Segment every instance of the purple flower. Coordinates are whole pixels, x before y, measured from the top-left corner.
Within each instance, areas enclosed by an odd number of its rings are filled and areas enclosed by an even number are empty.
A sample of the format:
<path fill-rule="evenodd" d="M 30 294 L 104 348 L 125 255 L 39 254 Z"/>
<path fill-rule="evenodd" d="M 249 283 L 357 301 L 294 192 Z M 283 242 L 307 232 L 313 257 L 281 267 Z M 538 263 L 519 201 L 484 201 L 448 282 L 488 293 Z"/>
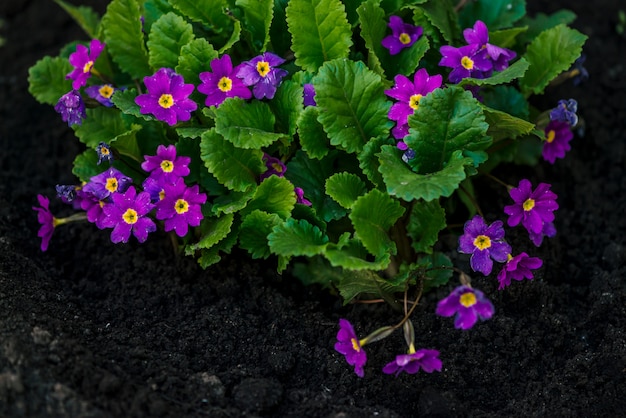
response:
<path fill-rule="evenodd" d="M 576 86 L 585 81 L 589 78 L 589 74 L 587 70 L 583 65 L 586 59 L 586 55 L 581 54 L 581 56 L 576 60 L 572 66 L 569 71 L 571 77 L 573 77 L 572 82 Z"/>
<path fill-rule="evenodd" d="M 141 165 L 142 170 L 150 173 L 150 177 L 162 182 L 173 184 L 180 177 L 187 176 L 190 172 L 188 165 L 191 161 L 190 157 L 182 156 L 177 157 L 176 149 L 174 145 L 170 145 L 166 147 L 160 144 L 157 148 L 157 152 L 156 156 L 144 156 L 145 160 Z"/>
<path fill-rule="evenodd" d="M 66 79 L 73 79 L 72 86 L 74 90 L 78 90 L 82 86 L 86 85 L 87 80 L 90 76 L 93 68 L 94 63 L 104 48 L 105 44 L 94 38 L 90 43 L 89 49 L 85 46 L 81 44 L 77 45 L 76 51 L 69 56 L 69 63 L 74 66 L 74 70 L 66 75 Z"/>
<path fill-rule="evenodd" d="M 308 106 L 316 106 L 315 95 L 316 93 L 313 84 L 309 83 L 307 83 L 303 85 L 303 103 L 305 107 Z"/>
<path fill-rule="evenodd" d="M 544 237 L 555 237 L 557 230 L 552 222 L 544 223 L 542 230 L 540 233 L 529 232 L 529 236 L 534 245 L 538 247 L 541 246 Z"/>
<path fill-rule="evenodd" d="M 442 75 L 429 76 L 426 69 L 420 69 L 415 74 L 412 82 L 406 77 L 400 74 L 395 76 L 394 80 L 395 84 L 391 89 L 385 91 L 386 95 L 400 101 L 392 105 L 388 114 L 389 119 L 396 121 L 397 125 L 404 125 L 408 123 L 408 117 L 414 113 L 414 111 L 418 109 L 421 98 L 441 86 L 442 82 Z"/>
<path fill-rule="evenodd" d="M 436 310 L 436 314 L 441 316 L 448 317 L 456 315 L 454 326 L 458 329 L 469 329 L 473 327 L 478 318 L 485 320 L 491 318 L 494 312 L 494 308 L 491 302 L 486 298 L 482 292 L 465 285 L 461 285 L 456 288 L 445 298 L 438 302 Z"/>
<path fill-rule="evenodd" d="M 494 221 L 489 227 L 481 216 L 477 215 L 464 224 L 464 233 L 459 239 L 459 244 L 458 251 L 467 254 L 472 254 L 470 260 L 471 268 L 475 271 L 483 273 L 486 276 L 491 273 L 493 265 L 492 259 L 499 262 L 506 262 L 507 256 L 511 251 L 511 247 L 504 239 L 505 234 L 502 221 Z"/>
<path fill-rule="evenodd" d="M 395 139 L 399 139 L 400 140 L 406 137 L 409 133 L 409 127 L 408 123 L 407 123 L 400 125 L 401 124 L 396 124 L 392 130 L 391 132 Z"/>
<path fill-rule="evenodd" d="M 516 57 L 516 53 L 512 50 L 506 48 L 502 48 L 488 43 L 489 39 L 488 29 L 484 22 L 479 20 L 475 22 L 473 29 L 464 29 L 463 34 L 466 41 L 469 45 L 476 45 L 480 48 L 478 53 L 484 54 L 492 61 L 493 69 L 497 71 L 501 71 L 507 68 L 510 60 L 514 59 Z"/>
<path fill-rule="evenodd" d="M 311 202 L 305 198 L 304 197 L 304 191 L 301 187 L 296 187 L 295 186 L 294 191 L 296 195 L 296 203 L 301 204 L 308 206 L 312 206 L 312 202 Z"/>
<path fill-rule="evenodd" d="M 551 185 L 541 182 L 533 192 L 531 181 L 522 178 L 517 188 L 513 188 L 508 192 L 515 203 L 504 207 L 504 211 L 509 217 L 506 223 L 512 227 L 516 226 L 521 222 L 524 227 L 531 233 L 538 234 L 542 232 L 545 223 L 551 223 L 555 218 L 553 211 L 559 207 L 556 201 L 557 195 L 550 190 Z"/>
<path fill-rule="evenodd" d="M 354 366 L 355 373 L 360 377 L 364 377 L 364 370 L 363 368 L 367 360 L 366 352 L 362 349 L 362 345 L 364 342 L 358 339 L 351 323 L 345 319 L 340 319 L 339 324 L 340 328 L 337 334 L 337 341 L 334 347 L 336 351 L 345 356 L 346 360 L 349 364 Z"/>
<path fill-rule="evenodd" d="M 86 119 L 86 111 L 84 102 L 80 94 L 75 89 L 61 96 L 54 108 L 57 113 L 61 114 L 63 121 L 68 123 L 68 127 L 76 124 L 80 125 L 85 117 Z"/>
<path fill-rule="evenodd" d="M 52 214 L 49 209 L 49 198 L 39 194 L 37 197 L 40 206 L 34 206 L 31 208 L 37 212 L 38 222 L 40 225 L 37 236 L 41 238 L 41 251 L 47 251 L 51 237 L 57 224 L 57 219 Z"/>
<path fill-rule="evenodd" d="M 184 84 L 184 78 L 168 68 L 161 68 L 152 76 L 144 77 L 144 83 L 149 93 L 139 95 L 135 99 L 135 103 L 141 107 L 139 111 L 143 114 L 152 114 L 159 120 L 166 122 L 171 126 L 175 125 L 179 121 L 188 121 L 191 117 L 191 112 L 197 110 L 197 104 L 187 97 L 194 91 L 194 84 Z"/>
<path fill-rule="evenodd" d="M 144 181 L 142 185 L 144 191 L 148 192 L 150 196 L 153 203 L 159 202 L 161 200 L 165 197 L 165 191 L 163 182 L 156 179 L 152 177 L 147 177 Z"/>
<path fill-rule="evenodd" d="M 419 38 L 422 34 L 423 30 L 422 27 L 404 23 L 400 17 L 391 15 L 388 26 L 392 31 L 392 35 L 385 37 L 382 41 L 382 46 L 388 49 L 391 55 L 396 55 L 403 49 L 412 46 Z"/>
<path fill-rule="evenodd" d="M 474 44 L 457 48 L 450 46 L 441 46 L 440 51 L 442 58 L 438 65 L 453 68 L 448 77 L 451 83 L 457 83 L 464 78 L 470 77 L 475 78 L 485 78 L 493 68 L 493 65 L 486 54 L 481 54 L 478 46 Z"/>
<path fill-rule="evenodd" d="M 97 164 L 100 165 L 102 161 L 107 161 L 110 163 L 114 162 L 113 161 L 113 155 L 112 153 L 109 145 L 103 142 L 100 142 L 96 148 L 96 151 L 98 156 L 98 160 Z"/>
<path fill-rule="evenodd" d="M 441 372 L 442 362 L 438 357 L 440 351 L 428 349 L 422 349 L 415 351 L 412 344 L 408 354 L 397 355 L 395 360 L 389 363 L 382 369 L 385 374 L 395 374 L 397 377 L 401 372 L 405 372 L 409 374 L 415 374 L 421 369 L 427 373 L 431 373 L 436 370 Z"/>
<path fill-rule="evenodd" d="M 104 84 L 102 85 L 95 85 L 87 87 L 85 91 L 90 98 L 94 99 L 104 106 L 108 107 L 112 107 L 113 105 L 111 98 L 115 91 L 120 90 L 114 87 L 110 84 Z"/>
<path fill-rule="evenodd" d="M 78 193 L 81 195 L 81 209 L 85 210 L 87 219 L 90 223 L 94 223 L 99 229 L 105 229 L 103 222 L 106 216 L 103 211 L 103 207 L 105 206 L 106 202 L 104 199 L 100 199 L 92 193 L 87 191 L 82 190 Z"/>
<path fill-rule="evenodd" d="M 255 98 L 260 100 L 264 98 L 271 99 L 274 97 L 277 87 L 281 84 L 282 78 L 288 74 L 284 69 L 275 68 L 286 61 L 280 57 L 268 51 L 263 54 L 241 64 L 237 73 L 237 77 L 241 78 L 243 82 L 246 86 L 253 86 L 253 93 Z"/>
<path fill-rule="evenodd" d="M 195 185 L 191 187 L 186 186 L 183 179 L 179 178 L 174 184 L 164 184 L 164 197 L 156 203 L 156 218 L 160 220 L 165 220 L 164 227 L 166 232 L 174 230 L 179 237 L 183 237 L 187 234 L 189 226 L 195 227 L 200 225 L 203 215 L 201 211 L 201 205 L 205 203 L 207 199 L 206 193 L 199 193 L 199 186 Z"/>
<path fill-rule="evenodd" d="M 513 258 L 509 253 L 508 260 L 498 275 L 497 278 L 499 282 L 499 291 L 510 285 L 512 279 L 519 281 L 523 280 L 525 278 L 532 280 L 534 277 L 532 271 L 541 267 L 543 263 L 541 259 L 536 257 L 529 257 L 527 253 L 523 252 Z"/>
<path fill-rule="evenodd" d="M 91 177 L 89 182 L 83 187 L 83 191 L 93 194 L 97 200 L 104 200 L 112 194 L 125 192 L 132 183 L 132 179 L 113 167 L 110 167 L 109 169 L 95 176 Z"/>
<path fill-rule="evenodd" d="M 213 59 L 210 64 L 211 68 L 213 72 L 203 72 L 198 75 L 202 82 L 198 87 L 198 91 L 207 95 L 205 102 L 205 106 L 219 106 L 226 98 L 235 97 L 246 99 L 252 98 L 252 94 L 247 86 L 245 86 L 241 80 L 236 77 L 239 67 L 233 68 L 230 56 L 226 54 L 221 58 Z"/>
<path fill-rule="evenodd" d="M 103 208 L 105 217 L 102 223 L 105 228 L 113 228 L 111 235 L 111 240 L 113 243 L 128 242 L 131 232 L 137 238 L 139 242 L 145 242 L 149 233 L 156 231 L 156 226 L 152 219 L 146 216 L 154 206 L 150 201 L 150 195 L 146 192 L 137 193 L 134 187 L 129 187 L 125 193 L 116 193 L 112 195 L 113 203 L 106 204 Z"/>
<path fill-rule="evenodd" d="M 546 127 L 544 131 L 546 136 L 546 140 L 543 145 L 542 154 L 543 158 L 550 163 L 553 164 L 557 158 L 564 158 L 565 154 L 571 149 L 569 142 L 573 139 L 573 134 L 568 123 L 555 121 L 551 121 Z"/>
<path fill-rule="evenodd" d="M 267 178 L 273 175 L 276 175 L 283 178 L 285 172 L 287 169 L 286 165 L 278 158 L 273 157 L 266 153 L 265 152 L 262 158 L 267 170 L 260 175 L 260 182 Z"/>
<path fill-rule="evenodd" d="M 566 122 L 572 127 L 576 126 L 578 122 L 578 116 L 576 115 L 577 107 L 577 101 L 574 99 L 567 100 L 559 100 L 558 104 L 555 108 L 550 111 L 550 121 Z"/>
<path fill-rule="evenodd" d="M 410 148 L 407 148 L 404 152 L 402 156 L 402 160 L 406 163 L 408 163 L 410 160 L 414 159 L 416 154 L 414 150 Z"/>

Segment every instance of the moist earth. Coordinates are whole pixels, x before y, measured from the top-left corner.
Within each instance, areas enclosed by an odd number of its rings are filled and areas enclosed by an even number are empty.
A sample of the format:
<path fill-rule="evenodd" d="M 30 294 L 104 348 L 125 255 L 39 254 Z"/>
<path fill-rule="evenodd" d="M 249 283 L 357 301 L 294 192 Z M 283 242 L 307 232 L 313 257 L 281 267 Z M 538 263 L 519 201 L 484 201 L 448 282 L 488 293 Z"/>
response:
<path fill-rule="evenodd" d="M 5 23 L 0 32 L 7 42 L 0 49 L 0 413 L 1 417 L 215 417 L 266 416 L 289 417 L 496 417 L 507 416 L 568 417 L 625 416 L 626 362 L 626 223 L 625 138 L 626 38 L 617 32 L 619 3 L 613 0 L 527 1 L 531 14 L 567 8 L 579 15 L 573 26 L 590 37 L 585 47 L 590 80 L 575 88 L 570 82 L 549 90 L 534 103 L 545 110 L 564 97 L 578 100 L 581 123 L 566 159 L 532 169 L 510 165 L 499 168 L 494 174 L 514 185 L 522 178 L 551 183 L 560 205 L 555 217 L 558 234 L 537 251 L 521 232 L 508 231 L 515 247 L 546 260 L 533 281 L 516 282 L 505 291 L 499 291 L 494 277 L 473 280 L 494 302 L 497 315 L 466 333 L 453 328 L 451 319 L 435 316 L 433 308 L 449 287 L 425 296 L 415 318 L 417 347 L 440 349 L 443 366 L 441 373 L 387 376 L 380 369 L 404 348 L 400 333 L 367 348 L 369 360 L 362 380 L 333 348 L 339 317 L 350 318 L 360 336 L 399 318 L 384 306 L 354 305 L 343 307 L 338 297 L 316 287 L 305 287 L 289 274 L 277 275 L 275 260 L 255 261 L 239 250 L 223 257 L 222 262 L 203 271 L 194 260 L 175 256 L 165 234 L 154 234 L 145 244 L 112 245 L 108 233 L 87 224 L 70 225 L 55 232 L 49 251 L 41 253 L 34 207 L 38 193 L 53 197 L 55 184 L 73 184 L 72 160 L 83 148 L 52 107 L 38 104 L 27 92 L 27 69 L 45 55 L 56 55 L 63 44 L 87 37 L 55 3 L 42 0 L 2 1 L 0 15 Z M 500 186 L 480 179 L 477 191 L 491 221 L 503 217 L 501 207 L 509 203 Z M 64 206 L 52 198 L 52 211 L 66 215 Z M 106 1 L 87 2 L 102 12 Z"/>

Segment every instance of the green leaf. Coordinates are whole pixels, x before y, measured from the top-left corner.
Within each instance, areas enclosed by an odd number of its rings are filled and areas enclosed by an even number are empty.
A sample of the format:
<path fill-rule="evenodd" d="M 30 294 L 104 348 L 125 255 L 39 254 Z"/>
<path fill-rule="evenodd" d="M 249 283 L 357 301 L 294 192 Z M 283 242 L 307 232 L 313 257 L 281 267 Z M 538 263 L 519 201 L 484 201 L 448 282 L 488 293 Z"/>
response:
<path fill-rule="evenodd" d="M 274 98 L 269 103 L 270 108 L 276 117 L 276 127 L 275 131 L 283 133 L 291 137 L 296 133 L 296 122 L 303 108 L 303 88 L 291 80 L 287 80 L 282 83 L 277 90 Z"/>
<path fill-rule="evenodd" d="M 209 248 L 200 249 L 196 255 L 199 265 L 204 269 L 211 265 L 218 263 L 221 259 L 220 252 L 229 253 L 234 245 L 237 243 L 237 233 L 235 230 L 231 230 L 226 236 L 216 244 Z"/>
<path fill-rule="evenodd" d="M 344 271 L 341 278 L 340 282 L 336 285 L 344 301 L 344 306 L 360 295 L 373 295 L 378 297 L 389 298 L 395 293 L 404 291 L 405 287 L 405 282 L 398 283 L 384 279 L 375 272 L 371 270 L 361 270 L 359 271 Z"/>
<path fill-rule="evenodd" d="M 384 145 L 379 155 L 381 165 L 379 169 L 387 186 L 388 193 L 407 201 L 418 199 L 429 201 L 442 197 L 449 197 L 466 177 L 465 166 L 472 166 L 472 158 L 462 156 L 462 151 L 458 150 L 452 153 L 450 159 L 442 170 L 425 175 L 416 174 L 401 160 L 401 153 L 394 145 Z"/>
<path fill-rule="evenodd" d="M 489 33 L 489 43 L 503 48 L 510 48 L 514 46 L 516 42 L 516 38 L 525 33 L 528 29 L 527 25 L 522 27 L 517 27 L 495 31 Z"/>
<path fill-rule="evenodd" d="M 367 0 L 360 5 L 357 9 L 360 25 L 360 35 L 365 42 L 365 45 L 368 51 L 367 60 L 368 67 L 375 72 L 382 76 L 384 73 L 380 57 L 389 52 L 382 46 L 381 41 L 386 35 L 385 11 L 380 6 L 380 0 Z"/>
<path fill-rule="evenodd" d="M 192 40 L 181 48 L 177 66 L 175 67 L 175 71 L 183 77 L 186 83 L 192 83 L 196 85 L 200 84 L 199 74 L 203 72 L 211 71 L 210 62 L 219 56 L 213 47 L 205 38 L 198 38 Z"/>
<path fill-rule="evenodd" d="M 184 15 L 193 21 L 201 23 L 211 28 L 214 32 L 219 33 L 231 26 L 229 17 L 224 12 L 229 6 L 227 0 L 169 0 L 169 3 Z"/>
<path fill-rule="evenodd" d="M 219 196 L 213 200 L 212 211 L 214 214 L 219 215 L 223 213 L 232 213 L 237 212 L 246 207 L 246 206 L 255 194 L 255 190 L 252 188 L 243 192 L 233 192 Z"/>
<path fill-rule="evenodd" d="M 233 30 L 229 38 L 226 42 L 218 51 L 219 54 L 222 54 L 227 51 L 236 43 L 240 40 L 241 30 L 241 22 L 235 19 L 233 26 Z"/>
<path fill-rule="evenodd" d="M 98 157 L 96 151 L 92 149 L 88 149 L 74 158 L 72 173 L 82 182 L 89 182 L 90 178 L 97 175 L 101 173 L 101 168 L 97 165 Z"/>
<path fill-rule="evenodd" d="M 378 169 L 381 164 L 377 155 L 380 152 L 382 145 L 388 145 L 395 144 L 395 140 L 387 136 L 381 136 L 370 140 L 365 146 L 362 152 L 357 155 L 359 162 L 359 166 L 370 182 L 380 189 L 385 191 L 385 186 L 383 178 Z"/>
<path fill-rule="evenodd" d="M 66 59 L 59 57 L 52 58 L 48 56 L 40 60 L 33 66 L 28 71 L 29 92 L 38 102 L 51 105 L 56 105 L 60 97 L 72 90 L 72 80 L 66 80 L 66 75 L 72 71 L 73 67 Z"/>
<path fill-rule="evenodd" d="M 431 254 L 433 251 L 433 245 L 437 242 L 439 233 L 442 230 L 446 227 L 445 211 L 441 206 L 438 200 L 433 200 L 429 202 L 419 200 L 413 205 L 407 227 L 407 234 L 411 239 L 411 245 L 417 253 L 424 253 Z"/>
<path fill-rule="evenodd" d="M 524 58 L 520 58 L 519 60 L 504 70 L 496 73 L 490 77 L 484 79 L 468 78 L 462 79 L 458 84 L 459 86 L 472 85 L 482 86 L 487 85 L 493 85 L 504 84 L 516 79 L 524 76 L 530 65 Z"/>
<path fill-rule="evenodd" d="M 185 255 L 192 255 L 197 251 L 201 249 L 207 249 L 212 247 L 226 237 L 231 231 L 234 218 L 234 214 L 226 214 L 218 218 L 207 218 L 203 219 L 200 226 L 201 236 L 200 240 L 196 243 L 189 245 L 185 247 Z"/>
<path fill-rule="evenodd" d="M 313 80 L 316 91 L 316 100 L 320 114 L 318 118 L 330 138 L 331 145 L 337 146 L 349 153 L 360 152 L 369 140 L 380 135 L 387 135 L 393 123 L 386 117 L 391 104 L 385 99 L 384 90 L 380 76 L 365 67 L 364 63 L 345 60 L 336 60 L 325 63 Z"/>
<path fill-rule="evenodd" d="M 75 133 L 79 140 L 89 147 L 95 149 L 100 142 L 110 143 L 111 139 L 127 131 L 120 113 L 117 109 L 102 107 L 87 110 L 87 117 L 82 124 L 76 127 Z"/>
<path fill-rule="evenodd" d="M 349 215 L 355 229 L 355 233 L 370 253 L 376 256 L 381 256 L 386 253 L 396 254 L 396 246 L 389 236 L 388 231 L 398 218 L 404 214 L 405 210 L 397 200 L 378 190 L 374 189 L 368 193 L 358 198 L 352 207 L 352 211 Z"/>
<path fill-rule="evenodd" d="M 423 257 L 421 257 L 416 261 L 426 269 L 425 274 L 423 292 L 427 292 L 436 287 L 442 286 L 448 283 L 453 274 L 453 262 L 444 254 L 439 252 L 435 252 L 431 254 Z"/>
<path fill-rule="evenodd" d="M 131 115 L 140 118 L 141 118 L 147 121 L 153 121 L 157 120 L 152 116 L 147 114 L 142 114 L 140 110 L 140 106 L 135 103 L 135 99 L 137 96 L 137 91 L 134 89 L 129 89 L 127 90 L 117 90 L 111 98 L 111 100 L 117 108 L 121 110 L 125 114 Z"/>
<path fill-rule="evenodd" d="M 139 6 L 136 0 L 113 0 L 108 6 L 105 14 L 102 19 L 102 25 L 104 32 L 106 46 L 114 62 L 116 62 L 122 70 L 130 75 L 135 79 L 141 79 L 145 76 L 152 74 L 151 68 L 148 63 L 148 54 L 144 43 L 140 17 L 141 17 Z"/>
<path fill-rule="evenodd" d="M 307 154 L 310 158 L 321 159 L 327 155 L 330 149 L 329 141 L 321 123 L 317 120 L 319 113 L 317 106 L 308 106 L 301 112 L 297 121 L 297 129 L 301 147 Z"/>
<path fill-rule="evenodd" d="M 477 20 L 483 21 L 490 30 L 495 30 L 510 27 L 526 14 L 525 0 L 478 0 L 467 3 L 460 11 L 459 21 L 464 28 L 471 28 Z"/>
<path fill-rule="evenodd" d="M 260 52 L 264 52 L 269 40 L 269 32 L 273 14 L 274 0 L 236 0 L 235 4 L 243 9 L 244 17 L 243 15 L 244 27 L 248 30 L 251 35 L 253 47 Z"/>
<path fill-rule="evenodd" d="M 248 150 L 235 147 L 231 142 L 227 141 L 213 129 L 207 131 L 202 135 L 200 147 L 201 147 L 201 157 L 206 167 L 218 180 L 221 183 L 228 188 L 235 191 L 243 192 L 252 188 L 256 188 L 257 180 L 265 166 L 262 160 L 263 155 L 262 151 L 256 150 Z"/>
<path fill-rule="evenodd" d="M 296 203 L 296 197 L 293 184 L 285 178 L 273 175 L 263 180 L 256 189 L 254 197 L 249 201 L 247 205 L 240 213 L 244 215 L 256 210 L 260 210 L 269 213 L 277 214 L 281 219 L 287 219 L 290 215 Z"/>
<path fill-rule="evenodd" d="M 247 250 L 252 256 L 255 259 L 261 258 L 266 259 L 272 254 L 268 241 L 268 236 L 272 231 L 273 228 L 282 222 L 279 216 L 273 213 L 269 213 L 259 210 L 255 210 L 244 217 L 239 230 L 239 246 L 243 249 Z"/>
<path fill-rule="evenodd" d="M 373 260 L 367 260 L 371 257 L 361 241 L 357 239 L 350 239 L 346 245 L 339 246 L 334 244 L 329 244 L 324 255 L 333 267 L 340 267 L 351 270 L 365 270 L 380 271 L 386 269 L 392 259 L 390 253 L 385 253 Z"/>
<path fill-rule="evenodd" d="M 408 76 L 412 75 L 416 70 L 421 60 L 429 49 L 430 45 L 428 38 L 425 36 L 421 36 L 411 47 L 404 49 L 401 53 L 394 55 L 390 55 L 386 49 L 384 54 L 381 57 L 387 78 L 392 79 L 398 74 L 402 74 Z"/>
<path fill-rule="evenodd" d="M 271 23 L 270 32 L 271 45 L 274 52 L 281 57 L 286 55 L 290 50 L 291 42 L 291 38 L 285 35 L 288 31 L 288 27 L 286 19 L 286 7 L 288 6 L 289 0 L 274 0 L 273 13 L 274 17 Z"/>
<path fill-rule="evenodd" d="M 531 94 L 541 94 L 550 81 L 564 71 L 567 70 L 580 55 L 587 36 L 562 24 L 542 32 L 528 47 L 524 57 L 530 64 L 530 67 L 520 82 L 521 91 L 527 96 Z"/>
<path fill-rule="evenodd" d="M 437 28 L 448 43 L 453 43 L 458 38 L 461 31 L 458 24 L 457 15 L 450 0 L 430 0 L 420 6 L 423 10 L 424 14 L 433 26 Z"/>
<path fill-rule="evenodd" d="M 488 135 L 492 137 L 494 141 L 497 141 L 504 138 L 509 138 L 513 139 L 519 136 L 528 134 L 535 128 L 534 124 L 519 118 L 517 118 L 505 112 L 503 112 L 483 106 L 483 110 L 487 123 L 489 124 Z"/>
<path fill-rule="evenodd" d="M 164 67 L 172 69 L 178 65 L 181 48 L 190 42 L 194 39 L 193 27 L 181 17 L 171 12 L 160 17 L 152 26 L 147 44 L 149 52 L 149 64 L 155 71 Z"/>
<path fill-rule="evenodd" d="M 259 149 L 269 145 L 277 140 L 285 137 L 286 135 L 274 132 L 274 126 L 275 118 L 268 104 L 260 101 L 253 101 L 248 103 L 239 98 L 229 98 L 222 103 L 215 111 L 216 117 L 216 125 L 215 130 L 227 140 L 237 147 L 244 149 Z"/>
<path fill-rule="evenodd" d="M 421 99 L 419 107 L 408 119 L 410 130 L 409 134 L 404 140 L 409 148 L 413 149 L 419 158 L 412 159 L 409 163 L 414 170 L 421 174 L 433 173 L 443 169 L 453 153 L 457 150 L 477 152 L 483 151 L 491 144 L 491 140 L 486 134 L 488 127 L 479 102 L 472 97 L 471 93 L 457 87 L 450 87 L 445 89 L 437 89 Z"/>
<path fill-rule="evenodd" d="M 537 13 L 534 17 L 526 16 L 519 23 L 528 26 L 527 32 L 520 36 L 519 42 L 523 44 L 531 41 L 543 31 L 561 24 L 569 25 L 574 22 L 576 18 L 576 14 L 569 10 L 560 10 L 550 15 L 547 15 L 543 13 Z"/>
<path fill-rule="evenodd" d="M 519 91 L 519 90 L 511 86 L 495 86 L 494 88 L 486 90 L 482 93 L 483 99 L 483 103 L 490 108 L 505 112 L 522 119 L 529 120 L 529 103 Z"/>
<path fill-rule="evenodd" d="M 323 253 L 328 243 L 328 237 L 317 227 L 312 225 L 305 220 L 298 220 L 291 218 L 284 222 L 276 225 L 268 236 L 269 245 L 272 252 L 284 256 L 312 256 Z"/>
<path fill-rule="evenodd" d="M 347 209 L 351 208 L 359 197 L 365 194 L 367 190 L 365 183 L 356 175 L 348 172 L 344 172 L 334 174 L 326 180 L 325 187 L 326 193 L 330 196 L 342 206 Z"/>
<path fill-rule="evenodd" d="M 90 38 L 97 38 L 99 33 L 100 19 L 99 15 L 91 7 L 85 6 L 74 6 L 62 0 L 54 0 L 57 4 L 63 8 L 78 24 L 87 34 Z"/>
<path fill-rule="evenodd" d="M 352 34 L 351 27 L 347 20 L 344 6 L 340 0 L 291 0 L 286 10 L 288 29 L 292 36 L 292 49 L 296 58 L 296 64 L 305 70 L 311 72 L 316 72 L 325 62 L 335 59 L 347 58 L 352 42 L 351 38 Z"/>

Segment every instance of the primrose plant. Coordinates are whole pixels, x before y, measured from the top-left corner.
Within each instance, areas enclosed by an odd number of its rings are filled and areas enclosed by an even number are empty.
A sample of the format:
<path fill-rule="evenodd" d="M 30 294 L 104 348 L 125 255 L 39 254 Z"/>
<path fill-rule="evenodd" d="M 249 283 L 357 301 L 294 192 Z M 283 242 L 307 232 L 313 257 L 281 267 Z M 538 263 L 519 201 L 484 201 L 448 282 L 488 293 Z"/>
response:
<path fill-rule="evenodd" d="M 57 225 L 83 219 L 108 232 L 113 243 L 144 242 L 158 231 L 170 234 L 177 249 L 207 268 L 238 245 L 254 259 L 273 258 L 280 273 L 288 268 L 306 284 L 316 283 L 338 292 L 346 303 L 387 301 L 401 312 L 399 322 L 379 328 L 360 340 L 349 320 L 340 319 L 336 348 L 362 377 L 367 358 L 364 347 L 402 328 L 408 349 L 382 369 L 387 374 L 430 372 L 443 368 L 438 351 L 417 344 L 411 318 L 423 293 L 448 284 L 456 272 L 460 283 L 432 309 L 441 317 L 454 317 L 454 326 L 465 331 L 494 315 L 494 306 L 483 292 L 473 287 L 468 273 L 450 261 L 453 251 L 468 255 L 469 269 L 486 277 L 496 273 L 500 290 L 532 276 L 544 263 L 526 247 L 515 249 L 505 239 L 505 227 L 523 226 L 535 247 L 554 234 L 557 197 L 549 184 L 520 179 L 518 185 L 507 185 L 491 174 L 498 165 L 552 163 L 566 155 L 578 120 L 576 100 L 564 99 L 545 111 L 529 105 L 530 96 L 542 94 L 549 85 L 572 79 L 576 85 L 587 77 L 581 54 L 586 37 L 568 26 L 576 16 L 566 11 L 534 17 L 526 16 L 525 0 L 477 0 L 454 5 L 448 0 L 386 1 L 292 0 L 112 0 L 102 17 L 90 8 L 54 0 L 77 20 L 89 39 L 65 46 L 58 56 L 41 58 L 29 71 L 30 92 L 41 103 L 51 104 L 87 149 L 74 160 L 75 185 L 57 185 L 57 196 L 76 211 L 66 217 L 53 216 L 47 196 L 38 195 L 41 248 L 45 252 Z M 510 195 L 509 206 L 487 209 L 502 215 L 483 216 L 474 184 L 481 181 L 497 181 Z M 458 248 L 447 248 L 438 237 L 443 230 L 458 234 Z M 462 230 L 453 225 L 467 220 Z"/>

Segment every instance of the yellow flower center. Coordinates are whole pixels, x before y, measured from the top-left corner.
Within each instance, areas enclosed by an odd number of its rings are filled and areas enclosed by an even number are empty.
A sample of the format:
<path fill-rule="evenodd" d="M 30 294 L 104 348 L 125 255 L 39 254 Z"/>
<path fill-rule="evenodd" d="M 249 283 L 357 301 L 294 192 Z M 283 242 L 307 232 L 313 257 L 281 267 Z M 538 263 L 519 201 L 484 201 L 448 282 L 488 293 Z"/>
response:
<path fill-rule="evenodd" d="M 138 220 L 138 216 L 137 212 L 133 209 L 130 208 L 126 210 L 126 211 L 122 216 L 123 219 L 126 223 L 131 225 L 136 223 Z"/>
<path fill-rule="evenodd" d="M 399 39 L 400 42 L 405 45 L 409 44 L 411 41 L 411 40 L 410 36 L 406 33 L 401 33 L 398 39 Z"/>
<path fill-rule="evenodd" d="M 475 294 L 472 292 L 468 292 L 463 294 L 462 294 L 459 299 L 459 303 L 463 306 L 467 308 L 468 308 L 476 304 L 477 300 Z"/>
<path fill-rule="evenodd" d="M 260 76 L 264 77 L 268 74 L 270 70 L 270 66 L 268 62 L 264 61 L 259 61 L 256 66 L 257 72 L 258 72 Z"/>
<path fill-rule="evenodd" d="M 549 130 L 546 135 L 546 140 L 548 143 L 552 143 L 554 141 L 556 134 L 554 130 Z"/>
<path fill-rule="evenodd" d="M 111 178 L 107 178 L 106 182 L 105 187 L 109 192 L 113 193 L 117 191 L 118 187 L 118 182 L 116 178 L 114 177 L 109 177 Z"/>
<path fill-rule="evenodd" d="M 422 96 L 421 94 L 415 94 L 411 96 L 409 100 L 409 106 L 413 109 L 415 110 L 418 109 L 420 100 L 421 100 Z"/>
<path fill-rule="evenodd" d="M 355 351 L 360 352 L 361 348 L 357 339 L 353 338 L 352 337 L 351 341 L 353 348 Z"/>
<path fill-rule="evenodd" d="M 168 160 L 163 160 L 160 164 L 162 171 L 168 173 L 173 171 L 174 167 L 174 165 L 172 161 Z"/>
<path fill-rule="evenodd" d="M 102 154 L 104 156 L 108 156 L 110 153 L 109 149 L 105 147 L 101 147 L 103 148 L 100 148 L 100 154 Z"/>
<path fill-rule="evenodd" d="M 174 100 L 171 94 L 162 94 L 159 99 L 158 102 L 159 105 L 164 108 L 167 109 L 174 105 Z"/>
<path fill-rule="evenodd" d="M 466 56 L 464 56 L 461 60 L 461 64 L 464 68 L 468 70 L 472 70 L 474 66 L 474 61 L 470 58 Z"/>
<path fill-rule="evenodd" d="M 90 72 L 93 66 L 93 61 L 89 61 L 84 65 L 83 70 L 83 72 L 86 73 Z"/>
<path fill-rule="evenodd" d="M 508 253 L 510 254 L 507 254 L 507 263 L 511 261 L 513 258 L 512 254 Z"/>
<path fill-rule="evenodd" d="M 159 200 L 163 200 L 165 196 L 165 194 L 164 190 L 161 190 L 159 193 Z"/>
<path fill-rule="evenodd" d="M 178 199 L 175 203 L 174 208 L 175 210 L 179 215 L 188 212 L 189 208 L 189 206 L 188 202 L 183 199 Z"/>
<path fill-rule="evenodd" d="M 281 165 L 278 163 L 272 163 L 271 165 L 274 170 L 278 173 L 282 173 L 283 169 Z"/>
<path fill-rule="evenodd" d="M 473 242 L 474 246 L 480 250 L 483 250 L 488 248 L 491 247 L 491 240 L 488 236 L 484 235 L 478 235 Z"/>
<path fill-rule="evenodd" d="M 528 198 L 523 204 L 523 208 L 525 211 L 529 211 L 533 209 L 535 205 L 535 200 L 530 198 Z"/>
<path fill-rule="evenodd" d="M 227 92 L 231 90 L 232 88 L 232 80 L 228 77 L 224 76 L 219 80 L 218 85 L 219 90 L 223 92 Z"/>
<path fill-rule="evenodd" d="M 114 92 L 114 90 L 111 85 L 106 84 L 102 86 L 98 91 L 101 96 L 107 99 L 109 99 L 112 95 Z"/>

